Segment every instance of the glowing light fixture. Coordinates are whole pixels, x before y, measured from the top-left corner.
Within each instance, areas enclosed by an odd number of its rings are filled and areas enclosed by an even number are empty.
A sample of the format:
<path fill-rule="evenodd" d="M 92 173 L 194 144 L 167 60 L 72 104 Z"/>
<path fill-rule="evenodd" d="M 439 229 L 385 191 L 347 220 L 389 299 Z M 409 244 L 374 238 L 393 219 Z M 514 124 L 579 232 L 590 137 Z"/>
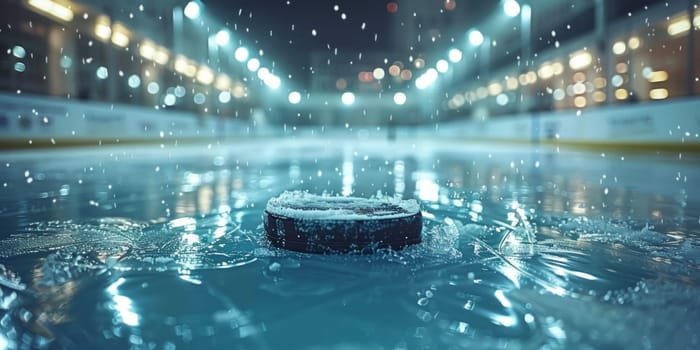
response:
<path fill-rule="evenodd" d="M 569 65 L 571 69 L 576 70 L 581 70 L 587 68 L 592 62 L 592 56 L 590 52 L 584 51 L 578 51 L 571 55 L 569 61 Z"/>
<path fill-rule="evenodd" d="M 290 104 L 294 104 L 295 105 L 300 103 L 301 101 L 301 94 L 297 91 L 293 91 L 288 94 L 288 100 Z"/>
<path fill-rule="evenodd" d="M 247 49 L 244 47 L 239 47 L 235 50 L 234 55 L 234 57 L 237 61 L 242 62 L 246 61 L 248 58 L 249 53 Z"/>
<path fill-rule="evenodd" d="M 406 103 L 407 99 L 407 97 L 405 93 L 401 92 L 396 92 L 393 97 L 393 100 L 396 105 L 403 105 Z"/>
<path fill-rule="evenodd" d="M 109 40 L 112 34 L 111 23 L 110 19 L 106 16 L 101 16 L 97 18 L 94 30 L 94 32 L 98 39 L 105 41 Z"/>
<path fill-rule="evenodd" d="M 130 41 L 129 36 L 129 30 L 121 24 L 117 23 L 113 25 L 112 30 L 111 42 L 115 45 L 120 47 L 124 47 L 128 46 Z"/>
<path fill-rule="evenodd" d="M 482 33 L 478 30 L 474 29 L 470 31 L 468 35 L 468 39 L 471 45 L 476 46 L 480 46 L 484 41 L 484 37 Z"/>
<path fill-rule="evenodd" d="M 665 70 L 661 70 L 659 71 L 653 71 L 649 74 L 648 81 L 651 83 L 663 82 L 668 80 L 668 74 Z"/>
<path fill-rule="evenodd" d="M 388 71 L 391 76 L 396 77 L 400 75 L 401 69 L 398 65 L 394 64 L 389 67 Z M 418 65 L 418 60 L 416 60 L 415 64 Z M 420 60 L 422 61 L 423 60 L 419 59 Z"/>
<path fill-rule="evenodd" d="M 560 62 L 556 62 L 552 64 L 552 70 L 554 75 L 559 75 L 563 73 L 564 69 L 563 64 Z"/>
<path fill-rule="evenodd" d="M 348 106 L 353 104 L 355 101 L 355 95 L 351 92 L 344 92 L 341 96 L 341 101 L 343 104 Z"/>
<path fill-rule="evenodd" d="M 518 79 L 514 77 L 508 77 L 506 80 L 506 88 L 509 90 L 516 90 L 518 87 L 519 86 Z"/>
<path fill-rule="evenodd" d="M 162 47 L 158 47 L 156 50 L 155 54 L 154 59 L 155 62 L 161 65 L 165 65 L 169 62 L 170 56 L 170 54 L 168 50 Z"/>
<path fill-rule="evenodd" d="M 424 68 L 425 64 L 425 60 L 421 58 L 417 58 L 414 62 L 414 64 L 415 68 L 420 69 Z M 400 70 L 402 67 L 399 65 L 395 63 L 394 66 L 398 68 Z"/>
<path fill-rule="evenodd" d="M 631 50 L 635 50 L 639 48 L 641 43 L 639 38 L 635 36 L 632 36 L 628 41 L 628 45 Z"/>
<path fill-rule="evenodd" d="M 664 99 L 668 98 L 669 94 L 668 90 L 664 88 L 656 88 L 658 89 L 653 89 L 649 91 L 649 96 L 651 99 L 658 100 Z"/>
<path fill-rule="evenodd" d="M 231 94 L 227 91 L 222 91 L 221 93 L 220 91 L 218 98 L 221 103 L 225 104 L 231 101 Z"/>
<path fill-rule="evenodd" d="M 44 14 L 46 14 L 59 19 L 63 21 L 68 22 L 72 21 L 74 14 L 70 8 L 59 3 L 51 0 L 28 0 L 28 5 L 33 8 Z"/>
<path fill-rule="evenodd" d="M 458 50 L 460 49 L 453 48 L 451 49 L 450 49 L 448 53 L 448 57 L 451 62 L 456 63 L 461 61 L 463 56 L 462 51 Z"/>
<path fill-rule="evenodd" d="M 627 90 L 623 88 L 618 88 L 620 89 L 616 89 L 614 94 L 615 94 L 616 99 L 621 100 L 625 100 L 627 99 L 629 95 Z"/>
<path fill-rule="evenodd" d="M 221 90 L 221 91 L 228 90 L 231 86 L 231 80 L 228 75 L 224 74 L 219 74 L 216 78 L 214 85 L 216 89 Z"/>
<path fill-rule="evenodd" d="M 378 67 L 374 69 L 372 74 L 374 78 L 374 79 L 379 80 L 383 79 L 385 77 L 385 73 L 384 69 Z"/>
<path fill-rule="evenodd" d="M 155 59 L 156 51 L 156 47 L 154 43 L 149 40 L 144 40 L 141 44 L 139 48 L 139 55 L 144 58 L 152 61 Z"/>
<path fill-rule="evenodd" d="M 184 15 L 191 19 L 195 19 L 199 17 L 200 11 L 200 6 L 197 2 L 193 1 L 189 1 L 191 2 L 188 2 L 184 9 Z"/>
<path fill-rule="evenodd" d="M 215 36 L 215 40 L 216 44 L 220 46 L 224 46 L 228 44 L 230 40 L 230 36 L 228 31 L 224 29 L 222 29 L 217 32 Z"/>
<path fill-rule="evenodd" d="M 263 81 L 265 85 L 274 90 L 278 89 L 281 85 L 281 79 L 277 76 L 271 73 L 267 75 Z"/>
<path fill-rule="evenodd" d="M 621 55 L 625 53 L 627 48 L 625 42 L 623 41 L 618 41 L 614 43 L 612 47 L 612 50 L 615 55 Z"/>
<path fill-rule="evenodd" d="M 252 72 L 256 72 L 260 67 L 260 61 L 256 58 L 251 58 L 247 63 L 247 69 Z"/>
<path fill-rule="evenodd" d="M 257 75 L 259 79 L 264 81 L 270 73 L 270 71 L 269 69 L 265 67 L 262 67 L 257 70 Z"/>
<path fill-rule="evenodd" d="M 554 74 L 553 64 L 545 63 L 538 69 L 537 74 L 541 79 L 546 79 L 544 80 L 551 78 Z"/>
<path fill-rule="evenodd" d="M 682 18 L 684 19 L 680 19 L 673 22 L 668 25 L 667 30 L 668 34 L 672 36 L 676 36 L 684 33 L 689 31 L 691 27 L 691 23 L 690 22 L 687 18 Z"/>
<path fill-rule="evenodd" d="M 503 10 L 505 14 L 509 17 L 513 17 L 517 16 L 520 12 L 520 4 L 515 0 L 507 0 L 503 2 Z"/>
<path fill-rule="evenodd" d="M 214 80 L 214 74 L 212 70 L 208 67 L 206 66 L 201 66 L 197 71 L 196 76 L 196 80 L 202 84 L 207 85 L 211 84 Z"/>
<path fill-rule="evenodd" d="M 439 73 L 446 73 L 449 69 L 449 63 L 445 60 L 443 59 L 439 59 L 436 64 L 436 68 Z"/>
<path fill-rule="evenodd" d="M 192 78 L 197 74 L 197 67 L 194 63 L 183 56 L 177 56 L 175 60 L 174 67 L 176 71 L 189 77 Z"/>
<path fill-rule="evenodd" d="M 492 82 L 487 87 L 489 95 L 494 96 L 501 94 L 503 90 L 503 88 L 501 84 L 497 82 Z"/>

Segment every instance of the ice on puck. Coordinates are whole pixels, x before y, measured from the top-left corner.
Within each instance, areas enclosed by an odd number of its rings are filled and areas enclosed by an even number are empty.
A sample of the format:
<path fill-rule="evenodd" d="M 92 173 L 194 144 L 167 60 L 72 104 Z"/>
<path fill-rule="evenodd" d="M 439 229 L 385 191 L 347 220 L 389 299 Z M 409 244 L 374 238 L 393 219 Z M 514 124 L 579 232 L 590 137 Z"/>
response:
<path fill-rule="evenodd" d="M 264 214 L 263 222 L 266 237 L 273 246 L 296 251 L 314 253 L 331 253 L 372 250 L 382 248 L 401 249 L 408 245 L 421 243 L 422 218 L 419 204 L 414 200 L 404 200 L 393 198 L 367 198 L 318 195 L 297 191 L 284 193 L 268 201 Z"/>

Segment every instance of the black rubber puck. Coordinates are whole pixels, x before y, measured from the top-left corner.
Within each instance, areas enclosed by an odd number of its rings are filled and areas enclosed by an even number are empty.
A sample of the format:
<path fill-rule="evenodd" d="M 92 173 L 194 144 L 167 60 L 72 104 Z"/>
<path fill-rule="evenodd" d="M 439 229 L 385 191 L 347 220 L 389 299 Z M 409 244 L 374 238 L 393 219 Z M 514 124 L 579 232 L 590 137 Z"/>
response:
<path fill-rule="evenodd" d="M 266 237 L 274 246 L 295 251 L 313 253 L 333 253 L 357 251 L 368 252 L 383 248 L 401 249 L 409 245 L 421 242 L 422 219 L 419 205 L 415 200 L 379 199 L 317 195 L 301 192 L 287 192 L 269 200 L 266 207 L 263 220 Z"/>

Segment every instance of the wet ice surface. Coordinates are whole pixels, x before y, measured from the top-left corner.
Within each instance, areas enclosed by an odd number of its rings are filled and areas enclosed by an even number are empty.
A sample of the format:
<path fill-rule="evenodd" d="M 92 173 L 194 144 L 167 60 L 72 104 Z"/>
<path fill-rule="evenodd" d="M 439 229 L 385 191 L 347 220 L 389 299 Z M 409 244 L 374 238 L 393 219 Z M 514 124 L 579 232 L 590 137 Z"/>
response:
<path fill-rule="evenodd" d="M 70 153 L 3 155 L 0 195 L 0 348 L 144 348 L 167 349 L 202 348 L 302 349 L 535 348 L 659 348 L 692 349 L 698 347 L 700 238 L 699 163 L 694 156 L 575 153 L 545 149 L 496 149 L 492 146 L 452 148 L 386 144 L 357 147 L 299 143 L 270 145 L 162 148 L 109 148 Z M 287 190 L 303 190 L 369 197 L 379 192 L 419 200 L 424 214 L 423 243 L 398 252 L 380 251 L 372 255 L 316 255 L 291 252 L 271 247 L 263 240 L 262 212 L 268 199 Z"/>

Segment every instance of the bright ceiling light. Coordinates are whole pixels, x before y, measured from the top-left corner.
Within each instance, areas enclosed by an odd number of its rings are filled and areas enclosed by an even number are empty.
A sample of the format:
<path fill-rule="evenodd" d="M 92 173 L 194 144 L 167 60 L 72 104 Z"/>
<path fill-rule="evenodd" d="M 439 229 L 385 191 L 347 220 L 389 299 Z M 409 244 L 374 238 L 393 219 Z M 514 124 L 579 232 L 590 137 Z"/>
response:
<path fill-rule="evenodd" d="M 49 0 L 29 0 L 28 5 L 43 13 L 54 17 L 62 20 L 67 22 L 71 22 L 74 16 L 73 12 L 70 8 L 56 2 Z"/>
<path fill-rule="evenodd" d="M 113 25 L 112 29 L 112 33 L 111 40 L 113 44 L 120 47 L 124 47 L 128 46 L 130 41 L 128 28 L 127 28 L 118 23 Z"/>
<path fill-rule="evenodd" d="M 197 2 L 193 1 L 191 1 L 185 6 L 184 11 L 185 16 L 186 16 L 191 19 L 195 19 L 199 16 L 200 12 L 200 6 Z"/>
<path fill-rule="evenodd" d="M 271 74 L 269 69 L 265 67 L 262 67 L 257 70 L 257 75 L 259 79 L 264 81 L 265 80 L 267 76 Z"/>
<path fill-rule="evenodd" d="M 260 67 L 260 61 L 256 58 L 251 58 L 247 63 L 247 69 L 252 72 L 253 72 L 257 71 Z"/>
<path fill-rule="evenodd" d="M 197 73 L 197 66 L 190 60 L 183 56 L 178 56 L 175 60 L 174 67 L 176 71 L 187 76 L 187 77 L 194 78 Z"/>
<path fill-rule="evenodd" d="M 436 66 L 437 71 L 441 73 L 446 73 L 449 69 L 449 64 L 446 60 L 442 59 L 441 59 L 437 61 Z"/>
<path fill-rule="evenodd" d="M 372 74 L 374 78 L 374 79 L 379 80 L 383 79 L 385 76 L 385 70 L 380 67 L 378 67 L 374 69 Z"/>
<path fill-rule="evenodd" d="M 393 100 L 396 105 L 403 105 L 406 103 L 407 97 L 405 93 L 401 92 L 396 92 L 393 97 Z"/>
<path fill-rule="evenodd" d="M 224 46 L 228 44 L 230 40 L 230 36 L 227 30 L 223 29 L 219 31 L 218 31 L 215 36 L 215 40 L 216 44 L 220 46 Z"/>
<path fill-rule="evenodd" d="M 468 35 L 468 39 L 471 45 L 476 46 L 480 46 L 484 41 L 484 37 L 482 33 L 478 30 L 474 29 L 470 31 Z"/>
<path fill-rule="evenodd" d="M 247 49 L 244 47 L 239 47 L 235 50 L 234 55 L 234 57 L 237 61 L 242 62 L 246 61 L 248 57 L 249 53 Z"/>
<path fill-rule="evenodd" d="M 154 44 L 149 40 L 144 40 L 141 44 L 139 48 L 139 52 L 140 56 L 146 59 L 150 60 L 154 60 L 156 52 L 156 48 Z"/>
<path fill-rule="evenodd" d="M 110 19 L 106 16 L 99 16 L 96 21 L 95 27 L 94 29 L 94 33 L 100 40 L 105 41 L 109 40 L 112 34 L 111 23 Z"/>
<path fill-rule="evenodd" d="M 592 62 L 592 56 L 589 52 L 585 51 L 580 51 L 571 55 L 569 61 L 569 65 L 571 69 L 576 70 L 581 70 L 587 68 Z"/>
<path fill-rule="evenodd" d="M 290 104 L 299 104 L 301 101 L 301 95 L 300 93 L 296 91 L 291 91 L 288 96 L 288 100 Z"/>
<path fill-rule="evenodd" d="M 214 74 L 212 70 L 208 67 L 204 66 L 201 66 L 197 72 L 196 77 L 197 81 L 201 83 L 202 84 L 207 85 L 211 84 L 214 80 Z"/>
<path fill-rule="evenodd" d="M 448 53 L 448 57 L 451 62 L 456 63 L 461 61 L 463 56 L 462 51 L 458 50 L 460 49 L 453 48 L 451 49 L 450 49 Z"/>
<path fill-rule="evenodd" d="M 343 104 L 348 106 L 353 104 L 355 101 L 355 95 L 351 92 L 344 92 L 341 96 L 341 101 Z"/>
<path fill-rule="evenodd" d="M 519 3 L 515 0 L 505 0 L 503 4 L 503 10 L 505 14 L 509 17 L 513 17 L 517 16 L 520 12 L 520 7 Z"/>
<path fill-rule="evenodd" d="M 269 87 L 274 90 L 278 89 L 281 85 L 281 79 L 277 76 L 271 73 L 264 78 L 263 82 Z"/>
<path fill-rule="evenodd" d="M 231 85 L 231 79 L 225 74 L 219 74 L 216 78 L 215 84 L 214 85 L 216 89 L 223 91 L 230 89 Z"/>

